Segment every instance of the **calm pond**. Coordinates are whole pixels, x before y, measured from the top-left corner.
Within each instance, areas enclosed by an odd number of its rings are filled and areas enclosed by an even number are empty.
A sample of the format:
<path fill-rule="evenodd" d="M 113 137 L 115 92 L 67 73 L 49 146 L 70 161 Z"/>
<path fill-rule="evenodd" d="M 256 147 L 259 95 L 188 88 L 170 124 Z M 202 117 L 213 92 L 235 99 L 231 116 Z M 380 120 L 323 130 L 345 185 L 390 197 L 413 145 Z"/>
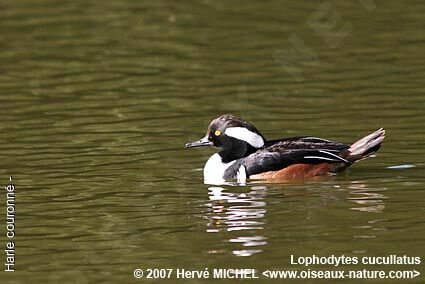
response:
<path fill-rule="evenodd" d="M 2 108 L 0 154 L 0 183 L 4 188 L 12 175 L 16 196 L 15 219 L 16 272 L 0 272 L 0 283 L 154 283 L 162 280 L 135 279 L 132 272 L 137 268 L 182 268 L 194 270 L 221 268 L 246 268 L 261 271 L 272 270 L 415 270 L 423 273 L 413 279 L 380 280 L 379 283 L 424 283 L 425 239 L 425 133 L 425 35 L 424 30 L 425 2 L 368 0 L 358 1 L 148 1 L 82 1 L 22 0 L 0 4 L 0 102 Z M 211 119 L 225 113 L 232 113 L 252 122 L 269 138 L 308 135 L 349 143 L 381 127 L 388 131 L 383 146 L 376 156 L 356 164 L 346 173 L 316 181 L 280 183 L 248 183 L 244 186 L 207 185 L 203 183 L 202 168 L 214 149 L 184 149 L 184 143 L 203 137 Z M 295 257 L 343 255 L 358 258 L 396 255 L 422 258 L 420 265 L 300 265 L 290 264 L 291 254 Z M 1 250 L 6 250 L 6 193 L 4 189 L 0 208 Z M 279 283 L 284 280 L 262 278 L 256 281 L 232 280 L 236 282 Z M 202 283 L 212 280 L 186 279 L 181 283 Z M 341 283 L 341 279 L 328 279 L 325 283 Z M 306 279 L 299 283 L 316 283 L 316 279 Z M 361 283 L 377 283 L 375 279 L 365 279 Z M 215 279 L 219 283 L 229 283 L 229 279 Z M 360 283 L 355 279 L 343 282 Z"/>

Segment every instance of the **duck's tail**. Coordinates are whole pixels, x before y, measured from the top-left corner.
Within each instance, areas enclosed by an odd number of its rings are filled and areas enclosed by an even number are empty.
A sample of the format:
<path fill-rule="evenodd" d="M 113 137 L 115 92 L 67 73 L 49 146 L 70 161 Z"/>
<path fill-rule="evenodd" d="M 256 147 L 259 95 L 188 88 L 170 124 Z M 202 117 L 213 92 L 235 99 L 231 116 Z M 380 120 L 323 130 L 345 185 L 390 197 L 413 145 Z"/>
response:
<path fill-rule="evenodd" d="M 385 131 L 382 127 L 376 131 L 362 138 L 355 142 L 349 147 L 348 152 L 347 160 L 353 163 L 360 160 L 364 159 L 376 152 L 380 148 L 385 137 Z"/>

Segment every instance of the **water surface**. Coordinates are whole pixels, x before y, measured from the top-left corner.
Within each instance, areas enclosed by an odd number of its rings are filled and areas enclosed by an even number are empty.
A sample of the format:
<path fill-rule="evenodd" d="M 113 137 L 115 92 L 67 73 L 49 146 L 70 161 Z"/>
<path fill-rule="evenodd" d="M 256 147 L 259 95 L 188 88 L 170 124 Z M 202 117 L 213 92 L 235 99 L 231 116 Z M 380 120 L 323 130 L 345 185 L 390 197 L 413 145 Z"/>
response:
<path fill-rule="evenodd" d="M 376 7 L 364 4 L 372 1 L 332 1 L 323 3 L 306 1 L 186 1 L 182 2 L 142 1 L 63 2 L 25 1 L 1 4 L 0 81 L 0 102 L 2 108 L 0 154 L 0 177 L 4 186 L 12 175 L 17 195 L 16 216 L 16 273 L 0 273 L 2 283 L 128 283 L 138 282 L 132 275 L 135 268 L 161 267 L 199 269 L 208 268 L 303 269 L 289 264 L 290 255 L 302 256 L 319 255 L 385 256 L 393 254 L 425 257 L 424 148 L 425 99 L 424 95 L 425 43 L 423 24 L 425 5 L 419 1 L 399 2 L 375 1 Z M 223 113 L 233 113 L 253 122 L 266 137 L 275 138 L 296 135 L 317 136 L 348 143 L 380 127 L 386 127 L 387 137 L 377 156 L 353 166 L 348 173 L 322 180 L 302 183 L 249 183 L 245 186 L 204 186 L 201 169 L 214 149 L 183 149 L 184 143 L 200 138 L 211 119 Z M 341 18 L 333 31 L 348 25 L 344 37 L 330 37 L 319 23 L 311 24 L 311 19 L 328 6 Z M 415 269 L 425 274 L 422 266 L 367 267 L 371 269 Z M 293 38 L 302 40 L 301 51 L 294 51 Z M 360 266 L 345 265 L 343 269 L 364 269 Z M 423 283 L 423 275 L 408 283 Z"/>

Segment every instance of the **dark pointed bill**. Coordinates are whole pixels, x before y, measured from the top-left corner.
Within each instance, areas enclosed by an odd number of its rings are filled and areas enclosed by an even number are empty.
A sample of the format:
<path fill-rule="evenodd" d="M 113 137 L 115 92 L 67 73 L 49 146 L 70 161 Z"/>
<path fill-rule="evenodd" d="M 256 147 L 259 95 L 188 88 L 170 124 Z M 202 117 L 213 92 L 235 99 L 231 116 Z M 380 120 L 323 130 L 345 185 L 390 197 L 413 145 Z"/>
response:
<path fill-rule="evenodd" d="M 201 139 L 200 140 L 188 143 L 185 144 L 185 148 L 199 147 L 204 146 L 212 146 L 213 144 L 212 142 L 208 140 L 208 136 L 206 136 Z"/>

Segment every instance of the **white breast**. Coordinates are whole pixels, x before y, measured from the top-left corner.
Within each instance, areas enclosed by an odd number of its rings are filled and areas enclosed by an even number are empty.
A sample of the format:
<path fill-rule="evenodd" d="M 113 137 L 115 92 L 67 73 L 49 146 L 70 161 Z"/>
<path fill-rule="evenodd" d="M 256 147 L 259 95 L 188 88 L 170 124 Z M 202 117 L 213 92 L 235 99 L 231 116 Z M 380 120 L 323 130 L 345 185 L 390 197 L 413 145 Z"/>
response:
<path fill-rule="evenodd" d="M 225 182 L 224 175 L 225 172 L 227 168 L 231 166 L 235 161 L 232 161 L 228 163 L 223 163 L 221 157 L 217 152 L 216 154 L 212 155 L 207 162 L 204 168 L 204 182 L 210 184 L 220 184 L 224 182 Z"/>

